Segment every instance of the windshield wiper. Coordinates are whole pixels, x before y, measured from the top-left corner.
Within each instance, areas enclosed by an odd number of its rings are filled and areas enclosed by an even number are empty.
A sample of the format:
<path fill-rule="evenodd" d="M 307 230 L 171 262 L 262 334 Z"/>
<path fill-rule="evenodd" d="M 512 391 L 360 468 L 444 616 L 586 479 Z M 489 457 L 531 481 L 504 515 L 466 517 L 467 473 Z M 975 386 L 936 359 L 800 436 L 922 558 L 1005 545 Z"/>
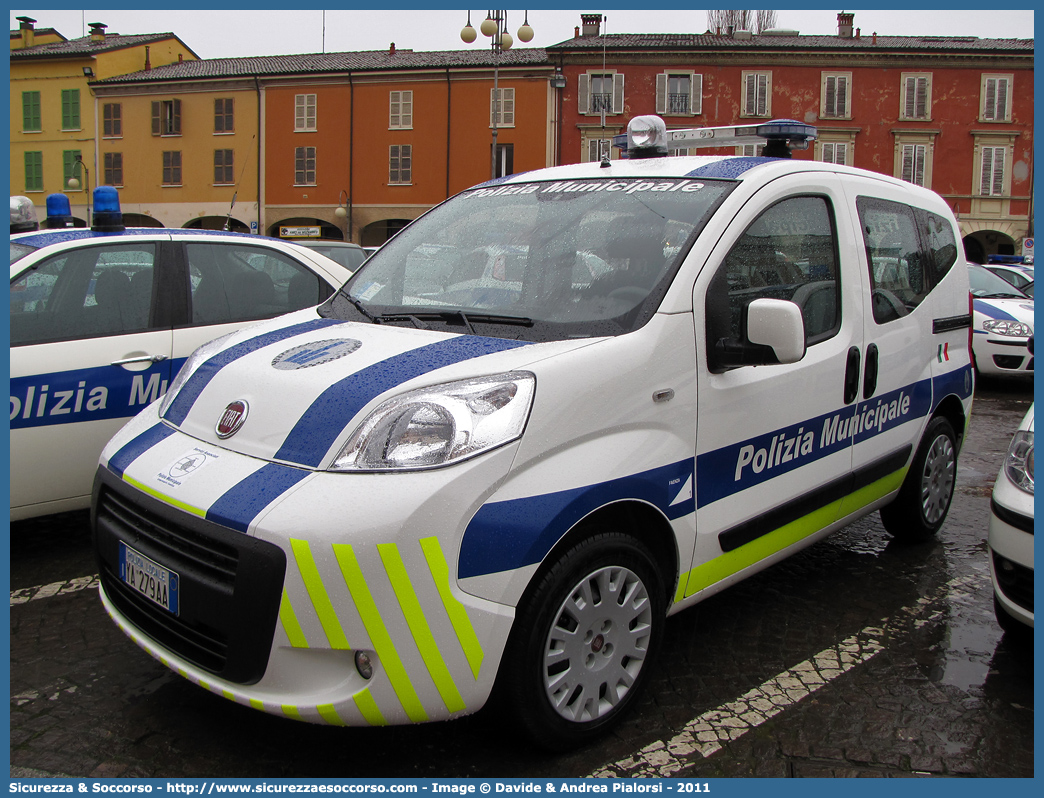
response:
<path fill-rule="evenodd" d="M 478 314 L 458 309 L 448 309 L 444 311 L 438 310 L 427 310 L 414 313 L 394 313 L 382 314 L 371 319 L 376 323 L 409 321 L 419 328 L 427 329 L 422 320 L 448 322 L 454 319 L 460 319 L 463 323 L 469 334 L 476 334 L 473 323 L 482 323 L 504 325 L 516 325 L 530 327 L 535 323 L 531 318 L 496 314 Z"/>

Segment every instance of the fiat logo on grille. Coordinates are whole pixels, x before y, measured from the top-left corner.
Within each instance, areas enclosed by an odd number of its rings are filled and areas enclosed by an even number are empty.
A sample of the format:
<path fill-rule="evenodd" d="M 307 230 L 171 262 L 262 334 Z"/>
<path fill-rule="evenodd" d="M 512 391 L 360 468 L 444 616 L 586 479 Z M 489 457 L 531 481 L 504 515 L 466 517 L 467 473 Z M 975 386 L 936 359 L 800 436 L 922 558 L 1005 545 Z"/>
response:
<path fill-rule="evenodd" d="M 227 405 L 216 427 L 216 434 L 219 439 L 225 439 L 230 437 L 236 433 L 242 426 L 246 419 L 248 411 L 248 405 L 246 401 L 242 400 L 236 400 Z"/>

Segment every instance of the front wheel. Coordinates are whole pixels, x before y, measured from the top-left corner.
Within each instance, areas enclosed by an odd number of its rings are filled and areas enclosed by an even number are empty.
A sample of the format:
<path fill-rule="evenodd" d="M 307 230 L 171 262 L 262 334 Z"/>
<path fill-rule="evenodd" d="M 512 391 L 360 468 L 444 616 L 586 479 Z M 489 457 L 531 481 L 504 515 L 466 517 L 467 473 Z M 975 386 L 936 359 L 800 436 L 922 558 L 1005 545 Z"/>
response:
<path fill-rule="evenodd" d="M 957 457 L 956 436 L 950 423 L 945 417 L 936 417 L 929 423 L 909 471 L 895 500 L 879 511 L 885 529 L 896 538 L 914 542 L 927 540 L 934 536 L 942 525 L 949 510 L 955 487 Z"/>
<path fill-rule="evenodd" d="M 605 532 L 579 542 L 538 578 L 537 584 L 521 604 L 504 658 L 503 686 L 510 709 L 519 717 L 528 736 L 539 746 L 552 750 L 563 750 L 579 745 L 606 731 L 634 703 L 659 648 L 665 622 L 666 599 L 662 576 L 653 556 L 641 542 L 623 533 Z"/>

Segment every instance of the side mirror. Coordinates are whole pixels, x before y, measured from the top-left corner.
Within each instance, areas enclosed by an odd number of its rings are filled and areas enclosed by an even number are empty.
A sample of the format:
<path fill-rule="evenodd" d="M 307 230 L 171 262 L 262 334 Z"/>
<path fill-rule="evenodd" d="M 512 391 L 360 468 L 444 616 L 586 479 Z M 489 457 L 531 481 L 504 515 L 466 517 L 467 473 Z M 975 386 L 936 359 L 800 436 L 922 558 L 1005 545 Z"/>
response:
<path fill-rule="evenodd" d="M 786 300 L 767 298 L 757 298 L 743 308 L 742 336 L 739 340 L 723 338 L 714 343 L 710 358 L 711 370 L 718 372 L 742 366 L 797 363 L 803 358 L 806 350 L 806 343 L 802 311 L 796 303 Z"/>
<path fill-rule="evenodd" d="M 802 312 L 798 305 L 791 301 L 767 298 L 761 298 L 751 302 L 747 310 L 747 340 L 752 344 L 765 346 L 772 349 L 778 363 L 783 364 L 798 362 L 804 357 L 806 346 L 804 326 Z"/>

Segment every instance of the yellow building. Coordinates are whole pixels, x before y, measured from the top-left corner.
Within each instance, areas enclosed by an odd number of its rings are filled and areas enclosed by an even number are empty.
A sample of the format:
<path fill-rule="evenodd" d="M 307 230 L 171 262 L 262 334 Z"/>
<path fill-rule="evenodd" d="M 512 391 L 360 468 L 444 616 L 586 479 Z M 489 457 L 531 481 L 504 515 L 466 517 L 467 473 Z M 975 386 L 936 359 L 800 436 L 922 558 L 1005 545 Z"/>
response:
<path fill-rule="evenodd" d="M 99 140 L 99 159 L 110 184 L 119 188 L 123 213 L 134 224 L 159 224 L 165 227 L 193 227 L 221 230 L 227 221 L 232 231 L 258 232 L 259 182 L 259 129 L 260 89 L 254 78 L 233 78 L 213 74 L 211 61 L 191 61 L 181 65 L 121 75 L 92 87 L 103 118 L 119 113 L 124 127 L 120 137 L 103 135 Z M 117 162 L 120 166 L 118 176 L 109 167 Z"/>
<path fill-rule="evenodd" d="M 91 87 L 92 81 L 186 60 L 198 60 L 198 56 L 173 33 L 130 35 L 107 34 L 104 23 L 90 23 L 90 35 L 69 41 L 53 29 L 41 29 L 39 39 L 33 18 L 19 17 L 20 30 L 11 34 L 10 67 L 10 193 L 31 197 L 41 220 L 45 215 L 44 205 L 47 194 L 64 191 L 69 194 L 75 216 L 87 221 L 88 190 L 106 182 L 106 164 L 102 161 L 97 143 L 108 135 L 119 135 L 124 121 L 113 108 L 107 118 Z M 79 188 L 69 188 L 69 180 L 75 178 Z"/>

